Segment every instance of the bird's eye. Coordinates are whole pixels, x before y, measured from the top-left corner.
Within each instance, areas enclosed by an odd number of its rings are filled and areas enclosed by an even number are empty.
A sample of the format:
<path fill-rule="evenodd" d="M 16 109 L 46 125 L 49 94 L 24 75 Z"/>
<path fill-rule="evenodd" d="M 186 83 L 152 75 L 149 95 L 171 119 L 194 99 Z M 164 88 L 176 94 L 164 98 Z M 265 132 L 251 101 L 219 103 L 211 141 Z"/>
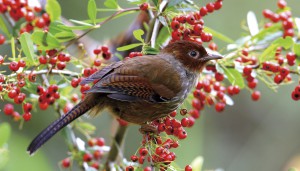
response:
<path fill-rule="evenodd" d="M 199 54 L 199 52 L 194 50 L 193 50 L 189 52 L 189 56 L 193 57 L 194 58 L 198 56 Z"/>

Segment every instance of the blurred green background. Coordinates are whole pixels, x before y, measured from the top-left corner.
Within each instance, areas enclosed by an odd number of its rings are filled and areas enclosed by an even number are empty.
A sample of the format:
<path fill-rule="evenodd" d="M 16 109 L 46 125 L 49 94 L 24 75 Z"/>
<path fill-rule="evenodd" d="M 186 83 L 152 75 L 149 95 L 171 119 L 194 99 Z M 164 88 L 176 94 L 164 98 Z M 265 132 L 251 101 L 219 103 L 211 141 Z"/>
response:
<path fill-rule="evenodd" d="M 244 90 L 237 96 L 233 97 L 235 105 L 230 107 L 226 107 L 225 111 L 221 113 L 215 112 L 214 108 L 207 108 L 201 113 L 201 117 L 193 128 L 187 130 L 189 137 L 185 140 L 181 142 L 181 147 L 176 151 L 177 155 L 177 163 L 182 167 L 189 163 L 197 156 L 203 156 L 204 160 L 204 169 L 212 169 L 221 168 L 227 171 L 274 171 L 287 170 L 292 166 L 300 169 L 300 139 L 299 135 L 300 125 L 300 107 L 299 103 L 292 100 L 290 96 L 291 92 L 296 84 L 280 88 L 277 93 L 270 90 L 260 82 L 258 88 L 262 93 L 261 101 L 253 102 L 249 92 Z M 0 111 L 0 123 L 5 121 L 10 122 L 13 128 L 13 134 L 9 141 L 10 159 L 5 171 L 27 170 L 34 171 L 58 170 L 58 162 L 67 156 L 67 148 L 62 137 L 58 135 L 54 137 L 45 145 L 31 158 L 26 152 L 26 148 L 33 137 L 56 118 L 51 108 L 45 112 L 41 111 L 33 113 L 32 121 L 24 124 L 23 130 L 18 130 L 18 125 L 5 116 Z M 248 11 L 254 11 L 260 21 L 262 18 L 261 14 L 263 9 L 267 9 L 275 10 L 277 0 L 225 0 L 222 9 L 212 14 L 205 18 L 205 24 L 210 27 L 234 39 L 238 38 L 245 32 L 241 28 L 241 23 L 244 22 Z M 135 15 L 120 18 L 110 22 L 89 35 L 98 41 L 102 41 L 110 37 L 115 36 L 126 29 L 128 25 L 133 19 Z M 77 0 L 58 0 L 62 7 L 63 16 L 69 19 L 87 19 L 86 11 L 87 1 Z M 109 141 L 111 137 L 110 122 L 112 118 L 106 114 L 92 119 L 86 119 L 97 126 L 97 131 L 96 136 L 104 137 Z M 142 138 L 138 131 L 138 126 L 130 126 L 126 139 L 125 150 L 125 155 L 128 157 L 135 152 L 139 145 Z M 287 0 L 288 4 L 294 9 L 292 11 L 294 16 L 300 16 L 300 0 Z M 8 47 L 0 47 L 0 51 L 1 55 L 9 53 Z M 97 0 L 98 7 L 103 4 L 103 0 Z M 202 1 L 198 0 L 198 4 L 205 4 L 210 1 Z M 221 47 L 225 45 L 220 42 L 216 41 Z M 124 0 L 120 0 L 121 4 L 126 4 Z M 3 102 L 1 101 L 0 107 L 3 108 Z M 99 14 L 100 17 L 108 14 Z"/>

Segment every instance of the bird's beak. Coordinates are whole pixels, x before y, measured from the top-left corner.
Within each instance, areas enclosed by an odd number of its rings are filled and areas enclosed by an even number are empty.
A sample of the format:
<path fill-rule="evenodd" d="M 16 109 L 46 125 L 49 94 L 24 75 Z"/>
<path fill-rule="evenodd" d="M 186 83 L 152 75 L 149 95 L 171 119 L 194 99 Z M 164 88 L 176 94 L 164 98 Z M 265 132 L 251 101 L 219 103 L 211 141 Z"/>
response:
<path fill-rule="evenodd" d="M 215 54 L 208 53 L 210 54 L 208 54 L 201 59 L 205 61 L 205 62 L 211 60 L 222 59 L 223 57 L 219 55 Z"/>

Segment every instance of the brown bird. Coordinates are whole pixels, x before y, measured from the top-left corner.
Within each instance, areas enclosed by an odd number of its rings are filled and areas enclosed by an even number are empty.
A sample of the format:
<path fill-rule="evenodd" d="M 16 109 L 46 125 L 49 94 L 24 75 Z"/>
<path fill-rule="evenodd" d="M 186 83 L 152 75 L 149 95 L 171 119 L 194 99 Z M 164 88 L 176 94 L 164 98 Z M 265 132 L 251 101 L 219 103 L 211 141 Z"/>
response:
<path fill-rule="evenodd" d="M 145 56 L 137 57 L 122 61 L 117 62 L 111 65 L 105 67 L 82 81 L 81 84 L 85 84 L 97 81 L 90 90 L 86 91 L 86 97 L 66 114 L 51 124 L 45 129 L 32 141 L 27 150 L 31 154 L 47 141 L 61 129 L 77 118 L 90 110 L 90 115 L 96 115 L 102 110 L 106 108 L 110 109 L 115 116 L 129 122 L 142 125 L 149 121 L 166 116 L 171 112 L 177 109 L 187 96 L 196 83 L 198 77 L 206 62 L 215 59 L 220 59 L 222 56 L 208 54 L 203 46 L 193 42 L 187 41 L 178 41 L 168 45 L 157 55 Z"/>

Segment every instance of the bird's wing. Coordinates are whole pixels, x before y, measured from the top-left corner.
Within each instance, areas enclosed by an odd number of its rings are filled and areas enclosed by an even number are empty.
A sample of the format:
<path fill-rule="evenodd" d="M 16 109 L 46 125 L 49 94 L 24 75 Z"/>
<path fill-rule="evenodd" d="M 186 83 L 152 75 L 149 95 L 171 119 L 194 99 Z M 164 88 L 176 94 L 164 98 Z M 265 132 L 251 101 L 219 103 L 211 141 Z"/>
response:
<path fill-rule="evenodd" d="M 88 92 L 94 93 L 96 92 L 107 93 L 109 98 L 125 101 L 146 100 L 152 102 L 163 102 L 174 97 L 181 89 L 181 84 L 180 77 L 178 73 L 175 69 L 170 62 L 157 56 L 145 56 L 141 57 L 138 57 L 123 61 L 103 69 L 106 71 L 101 70 L 87 78 L 89 82 L 100 79 Z"/>

